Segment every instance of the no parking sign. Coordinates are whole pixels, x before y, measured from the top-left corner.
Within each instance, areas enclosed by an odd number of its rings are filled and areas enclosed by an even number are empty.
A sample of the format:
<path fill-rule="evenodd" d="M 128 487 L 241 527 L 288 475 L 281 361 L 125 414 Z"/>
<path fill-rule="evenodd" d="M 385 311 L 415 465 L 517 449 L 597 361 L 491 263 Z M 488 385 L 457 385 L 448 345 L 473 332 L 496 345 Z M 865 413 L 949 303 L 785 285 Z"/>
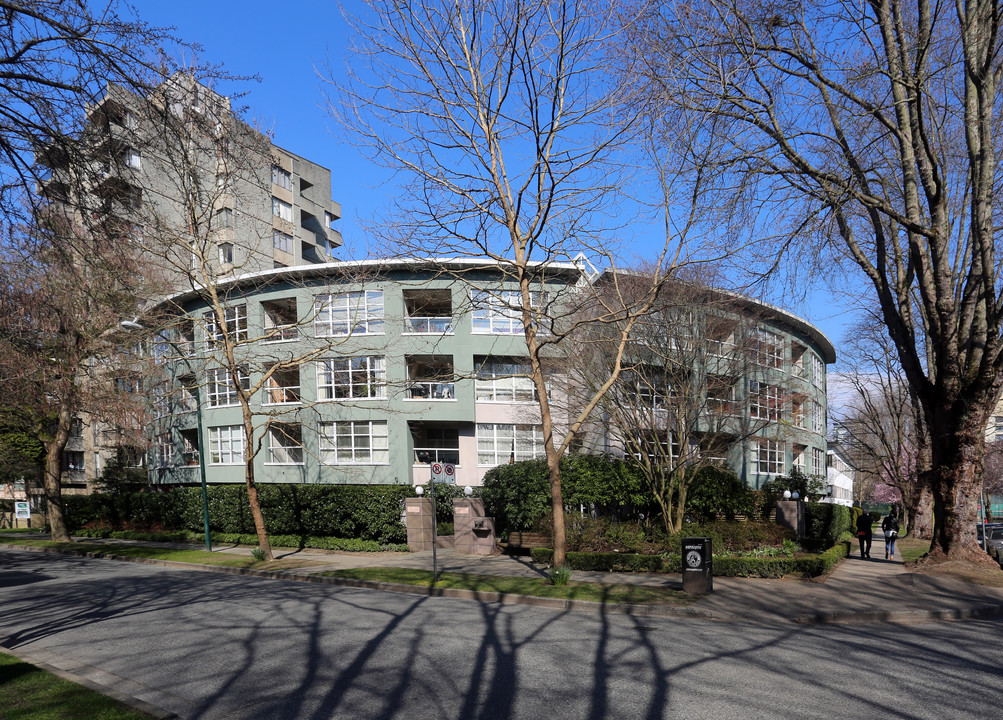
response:
<path fill-rule="evenodd" d="M 453 464 L 436 462 L 431 465 L 431 476 L 432 482 L 451 484 L 456 484 L 455 473 L 455 467 Z"/>

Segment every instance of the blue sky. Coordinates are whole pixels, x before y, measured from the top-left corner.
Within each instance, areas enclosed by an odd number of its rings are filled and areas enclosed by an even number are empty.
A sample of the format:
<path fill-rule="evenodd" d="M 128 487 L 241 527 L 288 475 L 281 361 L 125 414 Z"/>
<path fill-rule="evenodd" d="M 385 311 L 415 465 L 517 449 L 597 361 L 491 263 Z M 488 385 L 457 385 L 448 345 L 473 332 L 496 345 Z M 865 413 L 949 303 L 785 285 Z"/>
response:
<path fill-rule="evenodd" d="M 151 24 L 176 26 L 179 37 L 203 45 L 201 62 L 222 63 L 232 75 L 260 75 L 261 81 L 220 88 L 225 93 L 247 92 L 243 102 L 249 106 L 250 116 L 259 126 L 272 132 L 275 143 L 332 170 L 332 197 L 343 205 L 341 228 L 346 246 L 340 257 L 361 257 L 367 255 L 366 241 L 357 220 L 375 215 L 394 191 L 381 168 L 374 167 L 355 148 L 339 139 L 336 126 L 324 110 L 322 83 L 315 69 L 329 60 L 335 71 L 344 67 L 346 28 L 337 3 L 332 0 L 296 0 L 287 3 L 257 0 L 169 0 L 139 0 L 134 4 L 140 16 Z M 803 303 L 789 305 L 774 298 L 773 302 L 801 315 L 824 331 L 838 349 L 849 317 L 821 286 Z M 652 240 L 651 256 L 661 247 L 657 238 Z"/>

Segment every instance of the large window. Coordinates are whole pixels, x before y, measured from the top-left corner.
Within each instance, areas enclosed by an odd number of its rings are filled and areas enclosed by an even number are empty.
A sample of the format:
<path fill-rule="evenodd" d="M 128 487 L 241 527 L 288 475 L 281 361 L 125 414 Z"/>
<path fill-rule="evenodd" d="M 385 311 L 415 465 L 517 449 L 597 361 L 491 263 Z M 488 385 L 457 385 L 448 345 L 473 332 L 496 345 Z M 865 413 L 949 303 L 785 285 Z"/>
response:
<path fill-rule="evenodd" d="M 210 407 L 218 407 L 238 404 L 238 392 L 232 381 L 231 373 L 225 367 L 207 370 L 207 402 Z M 247 391 L 250 386 L 249 377 L 246 370 L 242 369 L 238 374 L 238 378 L 241 388 Z"/>
<path fill-rule="evenodd" d="M 317 371 L 318 400 L 344 399 L 361 399 L 382 398 L 386 397 L 386 375 L 384 358 L 379 356 L 361 356 L 363 357 L 328 359 L 319 361 Z"/>
<path fill-rule="evenodd" d="M 542 427 L 533 425 L 493 424 L 477 424 L 478 464 L 493 466 L 506 463 L 513 459 L 517 461 L 535 458 L 543 454 L 544 450 Z"/>
<path fill-rule="evenodd" d="M 281 187 L 287 190 L 291 190 L 291 174 L 287 171 L 280 167 L 273 165 L 271 169 L 271 179 L 272 183 Z"/>
<path fill-rule="evenodd" d="M 292 236 L 276 229 L 277 230 L 273 230 L 273 247 L 278 250 L 288 253 L 292 253 Z"/>
<path fill-rule="evenodd" d="M 247 337 L 247 318 L 246 305 L 242 304 L 225 308 L 224 312 L 225 328 L 221 327 L 217 322 L 216 312 L 211 311 L 204 314 L 207 338 L 210 345 L 222 342 L 226 335 L 232 342 L 245 341 Z"/>
<path fill-rule="evenodd" d="M 340 421 L 319 423 L 320 461 L 326 464 L 387 464 L 389 460 L 388 439 L 388 427 L 386 421 Z"/>
<path fill-rule="evenodd" d="M 474 291 L 472 299 L 472 313 L 473 333 L 482 334 L 523 334 L 521 294 L 517 291 Z M 545 294 L 533 291 L 530 295 L 531 308 L 540 308 L 541 303 L 546 301 Z"/>
<path fill-rule="evenodd" d="M 823 435 L 825 431 L 825 416 L 822 405 L 816 401 L 812 401 L 812 431 Z"/>
<path fill-rule="evenodd" d="M 531 367 L 527 361 L 516 358 L 481 356 L 475 358 L 476 373 L 475 382 L 475 396 L 477 401 L 517 403 L 526 402 L 534 402 L 536 398 L 535 387 L 528 375 Z"/>
<path fill-rule="evenodd" d="M 302 430 L 301 425 L 294 423 L 272 423 L 268 428 L 267 435 L 268 441 L 269 463 L 278 464 L 303 464 Z"/>
<path fill-rule="evenodd" d="M 166 468 L 173 465 L 173 444 L 171 432 L 166 433 L 158 434 L 155 439 L 155 457 L 156 467 L 161 468 Z"/>
<path fill-rule="evenodd" d="M 320 295 L 316 297 L 315 316 L 315 333 L 317 337 L 345 336 L 352 334 L 384 334 L 384 302 L 382 289 L 381 290 L 356 291 L 334 295 Z"/>
<path fill-rule="evenodd" d="M 292 222 L 292 206 L 288 203 L 272 196 L 272 209 L 273 215 L 285 221 Z"/>
<path fill-rule="evenodd" d="M 782 404 L 780 396 L 780 390 L 779 386 L 754 381 L 750 381 L 750 414 L 753 419 L 780 420 L 782 412 Z"/>
<path fill-rule="evenodd" d="M 825 363 L 816 355 L 812 354 L 811 358 L 812 364 L 812 381 L 814 386 L 821 389 L 824 388 L 825 372 Z"/>
<path fill-rule="evenodd" d="M 244 429 L 242 425 L 234 425 L 230 426 L 209 427 L 210 464 L 241 464 L 245 462 L 245 440 Z"/>
<path fill-rule="evenodd" d="M 755 361 L 760 365 L 768 367 L 779 368 L 783 367 L 784 355 L 784 341 L 782 336 L 757 327 L 752 334 L 752 347 Z"/>
<path fill-rule="evenodd" d="M 813 468 L 813 474 L 820 476 L 824 476 L 826 472 L 826 465 L 825 452 L 818 448 L 812 448 Z"/>
<path fill-rule="evenodd" d="M 773 440 L 759 440 L 754 447 L 755 453 L 753 459 L 754 470 L 761 474 L 779 475 L 785 473 L 785 449 L 783 443 Z"/>

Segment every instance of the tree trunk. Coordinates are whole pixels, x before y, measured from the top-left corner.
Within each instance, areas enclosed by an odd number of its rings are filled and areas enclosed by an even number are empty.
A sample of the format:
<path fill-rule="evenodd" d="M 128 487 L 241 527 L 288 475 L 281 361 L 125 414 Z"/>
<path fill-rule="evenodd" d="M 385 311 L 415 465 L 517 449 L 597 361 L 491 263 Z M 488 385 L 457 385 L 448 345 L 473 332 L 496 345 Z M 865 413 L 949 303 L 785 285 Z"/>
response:
<path fill-rule="evenodd" d="M 57 542 L 69 542 L 70 538 L 66 523 L 65 510 L 61 493 L 61 478 L 63 453 L 69 437 L 71 421 L 71 416 L 67 403 L 62 403 L 59 411 L 57 428 L 53 438 L 44 444 L 46 453 L 43 484 L 47 507 L 47 518 L 50 526 L 51 540 Z"/>
<path fill-rule="evenodd" d="M 933 440 L 932 468 L 921 474 L 925 486 L 929 487 L 932 499 L 933 529 L 929 556 L 931 561 L 958 560 L 976 562 L 989 561 L 988 555 L 979 548 L 975 532 L 980 494 L 982 473 L 981 460 L 984 449 L 984 430 L 977 414 L 967 417 L 954 428 L 936 428 L 937 432 L 931 433 Z"/>
<path fill-rule="evenodd" d="M 255 479 L 254 464 L 256 453 L 251 451 L 253 443 L 253 425 L 250 419 L 250 410 L 245 399 L 241 399 L 245 415 L 244 423 L 245 435 L 245 480 L 247 496 L 258 541 L 258 546 L 263 554 L 263 559 L 267 562 L 274 559 L 260 506 Z"/>
<path fill-rule="evenodd" d="M 551 442 L 551 447 L 547 448 L 547 459 L 552 503 L 553 525 L 553 549 L 554 553 L 552 563 L 554 568 L 563 567 L 566 563 L 566 532 L 562 490 L 559 465 L 560 456 L 554 450 Z"/>
<path fill-rule="evenodd" d="M 909 517 L 908 531 L 910 535 L 920 539 L 933 540 L 933 500 L 929 487 L 923 487 L 916 493 L 914 503 L 906 507 L 906 512 Z"/>

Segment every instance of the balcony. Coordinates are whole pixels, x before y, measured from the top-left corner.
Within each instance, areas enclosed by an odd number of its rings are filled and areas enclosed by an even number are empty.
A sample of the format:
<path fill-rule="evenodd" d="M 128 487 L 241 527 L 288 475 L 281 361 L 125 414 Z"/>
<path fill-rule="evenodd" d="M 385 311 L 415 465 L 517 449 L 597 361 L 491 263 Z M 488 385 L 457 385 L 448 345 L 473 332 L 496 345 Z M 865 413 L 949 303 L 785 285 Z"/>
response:
<path fill-rule="evenodd" d="M 454 383 L 450 382 L 426 381 L 412 381 L 408 383 L 408 399 L 443 400 L 451 400 L 455 399 L 454 388 Z"/>
<path fill-rule="evenodd" d="M 452 317 L 405 317 L 405 332 L 419 334 L 444 334 L 452 331 Z"/>
<path fill-rule="evenodd" d="M 296 298 L 282 299 L 262 302 L 261 306 L 264 313 L 264 323 L 265 336 L 263 342 L 268 343 L 285 342 L 298 339 L 299 332 L 297 319 Z"/>
<path fill-rule="evenodd" d="M 407 399 L 420 400 L 455 400 L 453 376 L 453 365 L 452 356 L 440 355 L 415 355 L 405 357 L 407 369 Z"/>
<path fill-rule="evenodd" d="M 426 465 L 434 463 L 445 463 L 459 465 L 459 448 L 416 448 L 414 450 L 415 457 L 414 464 L 419 465 Z"/>
<path fill-rule="evenodd" d="M 403 290 L 405 308 L 404 329 L 405 333 L 420 334 L 444 334 L 452 331 L 452 299 L 450 290 Z"/>

